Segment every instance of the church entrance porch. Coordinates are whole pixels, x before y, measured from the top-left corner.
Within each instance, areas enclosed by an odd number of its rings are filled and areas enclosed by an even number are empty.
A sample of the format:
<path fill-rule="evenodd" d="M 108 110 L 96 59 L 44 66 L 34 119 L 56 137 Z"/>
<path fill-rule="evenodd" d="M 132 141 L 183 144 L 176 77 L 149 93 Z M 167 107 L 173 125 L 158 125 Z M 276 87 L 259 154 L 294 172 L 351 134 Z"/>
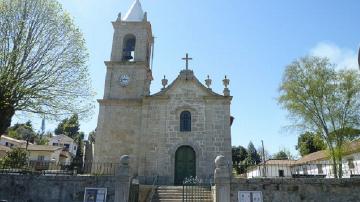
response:
<path fill-rule="evenodd" d="M 177 149 L 177 150 L 175 154 L 175 185 L 182 185 L 184 179 L 190 177 L 196 177 L 196 157 L 195 152 L 193 148 L 189 146 L 182 146 Z"/>

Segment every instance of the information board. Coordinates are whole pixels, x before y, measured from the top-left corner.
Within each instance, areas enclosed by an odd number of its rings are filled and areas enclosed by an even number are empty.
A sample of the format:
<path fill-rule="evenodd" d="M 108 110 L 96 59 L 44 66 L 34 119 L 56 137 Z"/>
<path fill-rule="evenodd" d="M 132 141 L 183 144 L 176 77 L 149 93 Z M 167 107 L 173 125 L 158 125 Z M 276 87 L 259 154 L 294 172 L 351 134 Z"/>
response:
<path fill-rule="evenodd" d="M 261 191 L 239 191 L 238 194 L 238 202 L 263 202 L 263 198 L 262 193 Z"/>
<path fill-rule="evenodd" d="M 107 188 L 85 188 L 84 198 L 84 202 L 106 202 Z"/>

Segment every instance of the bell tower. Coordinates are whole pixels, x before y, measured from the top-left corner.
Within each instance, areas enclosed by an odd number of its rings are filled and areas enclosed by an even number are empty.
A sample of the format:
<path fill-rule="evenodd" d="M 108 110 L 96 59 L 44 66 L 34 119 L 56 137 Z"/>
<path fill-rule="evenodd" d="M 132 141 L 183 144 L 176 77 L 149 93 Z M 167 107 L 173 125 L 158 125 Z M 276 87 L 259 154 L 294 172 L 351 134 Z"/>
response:
<path fill-rule="evenodd" d="M 139 0 L 135 0 L 126 14 L 122 19 L 121 14 L 120 14 L 115 22 L 112 22 L 114 30 L 112 49 L 110 61 L 106 61 L 107 70 L 105 84 L 104 99 L 141 99 L 142 97 L 150 94 L 150 84 L 153 78 L 150 65 L 153 43 L 153 36 L 150 22 L 147 21 L 147 14 L 143 12 L 140 1 Z"/>

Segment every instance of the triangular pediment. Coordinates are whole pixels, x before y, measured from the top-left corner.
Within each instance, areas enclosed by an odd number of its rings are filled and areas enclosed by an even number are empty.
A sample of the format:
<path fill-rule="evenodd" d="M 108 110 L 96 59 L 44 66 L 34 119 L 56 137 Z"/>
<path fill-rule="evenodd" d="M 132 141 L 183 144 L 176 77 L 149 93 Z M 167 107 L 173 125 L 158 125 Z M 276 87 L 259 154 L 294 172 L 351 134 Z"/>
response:
<path fill-rule="evenodd" d="M 193 96 L 202 97 L 215 97 L 220 98 L 227 97 L 214 92 L 209 88 L 205 86 L 197 79 L 192 70 L 183 70 L 173 82 L 165 88 L 161 90 L 161 91 L 150 96 L 151 97 L 169 96 L 183 94 L 184 96 L 188 96 L 195 97 Z"/>

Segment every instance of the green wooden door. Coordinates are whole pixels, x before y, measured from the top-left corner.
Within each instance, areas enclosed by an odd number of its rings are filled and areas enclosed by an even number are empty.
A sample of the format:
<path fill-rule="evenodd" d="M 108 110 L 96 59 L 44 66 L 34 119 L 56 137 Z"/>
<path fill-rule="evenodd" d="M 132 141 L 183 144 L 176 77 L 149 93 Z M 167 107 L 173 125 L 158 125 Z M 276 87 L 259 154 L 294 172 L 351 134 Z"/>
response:
<path fill-rule="evenodd" d="M 181 185 L 184 179 L 188 177 L 196 177 L 196 159 L 194 150 L 189 146 L 183 146 L 179 148 L 178 149 L 175 154 L 175 185 Z"/>

